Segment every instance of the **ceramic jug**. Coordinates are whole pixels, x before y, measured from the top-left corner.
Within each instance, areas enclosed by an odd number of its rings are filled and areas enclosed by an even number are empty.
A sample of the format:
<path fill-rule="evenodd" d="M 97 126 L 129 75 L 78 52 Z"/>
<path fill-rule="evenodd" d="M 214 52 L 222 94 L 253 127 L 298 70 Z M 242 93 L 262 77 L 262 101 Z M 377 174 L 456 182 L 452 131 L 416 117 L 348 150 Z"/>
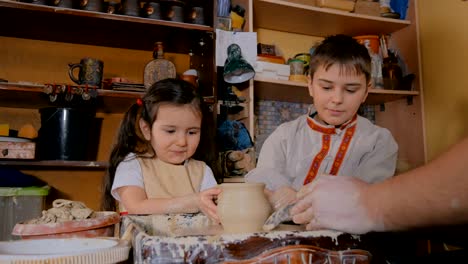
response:
<path fill-rule="evenodd" d="M 99 89 L 102 83 L 103 71 L 103 65 L 104 67 L 103 61 L 93 58 L 86 57 L 81 59 L 79 63 L 69 63 L 69 69 L 68 73 L 71 80 L 76 83 L 80 85 L 87 85 L 98 86 Z M 79 68 L 78 78 L 74 74 L 74 69 Z"/>
<path fill-rule="evenodd" d="M 161 19 L 161 11 L 160 4 L 158 1 L 152 0 L 154 1 L 147 2 L 144 5 L 142 11 L 143 16 L 147 18 L 157 19 Z"/>
<path fill-rule="evenodd" d="M 102 9 L 103 0 L 79 0 L 79 9 L 90 11 L 100 12 Z"/>
<path fill-rule="evenodd" d="M 224 183 L 218 186 L 223 190 L 218 197 L 217 211 L 225 233 L 240 233 L 261 232 L 264 223 L 271 213 L 271 207 L 264 193 L 265 183 Z"/>

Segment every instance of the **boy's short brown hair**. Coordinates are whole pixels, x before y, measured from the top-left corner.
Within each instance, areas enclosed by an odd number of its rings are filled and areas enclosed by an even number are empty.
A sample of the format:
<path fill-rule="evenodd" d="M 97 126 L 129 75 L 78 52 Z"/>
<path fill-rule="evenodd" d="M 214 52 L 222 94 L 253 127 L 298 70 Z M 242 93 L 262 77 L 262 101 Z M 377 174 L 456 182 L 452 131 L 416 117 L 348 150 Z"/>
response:
<path fill-rule="evenodd" d="M 327 37 L 316 47 L 311 57 L 309 73 L 312 79 L 315 72 L 319 66 L 323 66 L 327 70 L 331 65 L 338 64 L 343 66 L 343 70 L 352 71 L 357 74 L 363 73 L 366 79 L 366 83 L 369 83 L 371 79 L 371 58 L 366 47 L 357 42 L 353 37 L 340 34 Z"/>

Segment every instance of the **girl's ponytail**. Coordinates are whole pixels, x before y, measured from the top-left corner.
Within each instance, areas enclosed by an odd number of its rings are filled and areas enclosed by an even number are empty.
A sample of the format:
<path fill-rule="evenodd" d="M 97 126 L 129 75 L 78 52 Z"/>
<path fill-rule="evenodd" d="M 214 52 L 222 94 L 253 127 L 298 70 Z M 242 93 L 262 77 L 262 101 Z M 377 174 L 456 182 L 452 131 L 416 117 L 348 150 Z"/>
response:
<path fill-rule="evenodd" d="M 102 210 L 109 211 L 115 211 L 117 208 L 114 200 L 111 194 L 111 190 L 115 175 L 116 169 L 119 163 L 123 161 L 128 154 L 133 152 L 138 154 L 142 154 L 148 151 L 148 144 L 142 135 L 139 126 L 139 121 L 143 107 L 143 103 L 140 98 L 140 103 L 138 101 L 131 106 L 125 114 L 119 129 L 117 137 L 117 141 L 112 149 L 110 156 L 108 169 L 103 181 L 103 189 Z"/>

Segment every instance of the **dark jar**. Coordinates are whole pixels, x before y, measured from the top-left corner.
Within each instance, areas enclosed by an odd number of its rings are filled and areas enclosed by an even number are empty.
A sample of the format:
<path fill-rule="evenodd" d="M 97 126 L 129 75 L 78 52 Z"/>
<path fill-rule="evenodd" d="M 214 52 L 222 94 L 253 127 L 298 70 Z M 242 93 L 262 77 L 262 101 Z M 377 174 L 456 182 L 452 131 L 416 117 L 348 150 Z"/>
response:
<path fill-rule="evenodd" d="M 401 68 L 398 64 L 398 62 L 397 58 L 393 53 L 389 52 L 389 56 L 388 57 L 383 59 L 382 74 L 384 86 L 384 89 L 397 90 L 401 89 L 401 83 L 403 76 Z"/>

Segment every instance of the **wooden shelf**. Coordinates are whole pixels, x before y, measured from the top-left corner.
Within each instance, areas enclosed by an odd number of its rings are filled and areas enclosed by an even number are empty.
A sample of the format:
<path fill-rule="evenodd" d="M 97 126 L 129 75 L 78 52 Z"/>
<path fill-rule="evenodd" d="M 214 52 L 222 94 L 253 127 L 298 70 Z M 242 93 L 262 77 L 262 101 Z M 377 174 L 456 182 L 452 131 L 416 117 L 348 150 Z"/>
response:
<path fill-rule="evenodd" d="M 293 1 L 279 0 L 254 0 L 254 25 L 258 28 L 262 28 L 306 35 L 319 36 L 324 37 L 329 35 L 341 33 L 353 36 L 375 34 L 389 34 L 411 25 L 410 21 L 378 17 L 351 13 L 334 9 L 322 8 L 304 4 L 294 3 Z"/>
<path fill-rule="evenodd" d="M 55 103 L 51 103 L 48 96 L 43 91 L 44 85 L 38 84 L 33 85 L 0 83 L 0 107 L 2 107 L 36 109 L 47 107 L 68 106 L 65 104 Z M 85 106 L 95 107 L 97 112 L 108 113 L 125 113 L 131 105 L 136 102 L 136 98 L 142 98 L 143 92 L 118 91 L 98 89 L 98 95 L 96 100 L 82 101 Z M 204 96 L 203 99 L 206 104 L 211 105 L 216 102 L 216 98 L 213 96 Z"/>
<path fill-rule="evenodd" d="M 60 169 L 80 169 L 105 170 L 108 166 L 108 162 L 98 161 L 75 161 L 53 160 L 40 161 L 32 160 L 14 160 L 0 159 L 0 166 L 10 166 L 15 167 L 20 166 L 24 169 L 28 169 L 25 167 L 34 168 L 38 168 L 47 169 L 51 168 Z"/>
<path fill-rule="evenodd" d="M 302 103 L 311 103 L 312 100 L 308 92 L 307 85 L 306 83 L 295 82 L 291 81 L 277 80 L 255 77 L 255 84 L 254 95 L 256 99 Z M 371 89 L 365 104 L 376 105 L 411 97 L 419 95 L 419 91 L 389 90 L 377 89 Z"/>
<path fill-rule="evenodd" d="M 419 95 L 419 91 L 415 91 L 395 90 L 373 89 L 371 90 L 370 90 L 369 94 L 365 102 L 365 104 L 372 105 L 377 105 L 399 100 L 403 99 L 412 100 L 410 99 L 414 96 L 418 96 Z"/>
<path fill-rule="evenodd" d="M 48 96 L 43 91 L 43 87 L 40 85 L 34 85 L 4 84 L 0 83 L 0 105 L 3 107 L 22 108 L 35 109 L 46 107 L 57 106 L 56 104 L 50 102 Z M 99 89 L 98 92 L 97 100 L 93 101 L 84 101 L 97 108 L 97 112 L 114 113 L 122 113 L 126 111 L 130 105 L 134 103 L 136 99 L 141 97 L 142 93 L 138 92 L 129 92 L 106 90 Z"/>
<path fill-rule="evenodd" d="M 10 1 L 0 0 L 0 24 L 2 24 L 2 36 L 61 42 L 143 50 L 153 50 L 153 46 L 156 41 L 165 41 L 165 52 L 188 53 L 193 43 L 186 38 L 192 34 L 197 41 L 196 36 L 206 33 L 213 34 L 214 28 L 209 26 L 160 20 L 129 16 L 64 8 Z M 210 21 L 211 17 L 207 17 L 206 21 Z"/>

